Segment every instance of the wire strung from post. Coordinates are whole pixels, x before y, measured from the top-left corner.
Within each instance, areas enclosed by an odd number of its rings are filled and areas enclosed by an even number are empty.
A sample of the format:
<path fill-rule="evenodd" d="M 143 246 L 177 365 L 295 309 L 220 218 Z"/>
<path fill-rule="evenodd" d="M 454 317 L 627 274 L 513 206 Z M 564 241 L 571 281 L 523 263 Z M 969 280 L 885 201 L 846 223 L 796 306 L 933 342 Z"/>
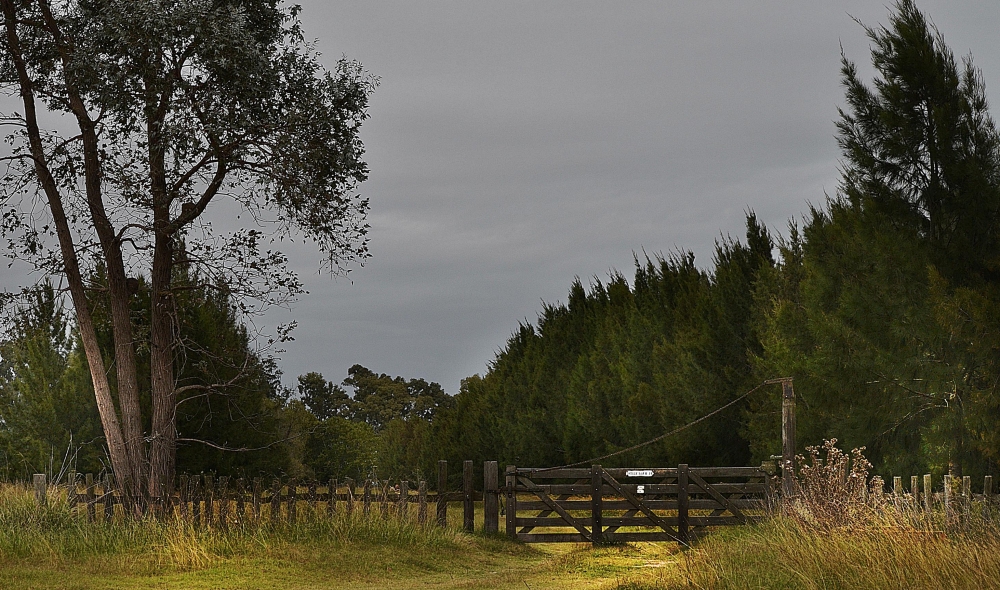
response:
<path fill-rule="evenodd" d="M 766 385 L 773 384 L 773 380 L 765 381 L 733 400 L 711 412 L 700 417 L 695 420 L 654 438 L 627 448 L 623 449 L 597 457 L 561 466 L 538 469 L 533 471 L 540 472 L 591 465 L 599 461 L 638 449 L 660 441 L 685 430 L 733 406 Z"/>

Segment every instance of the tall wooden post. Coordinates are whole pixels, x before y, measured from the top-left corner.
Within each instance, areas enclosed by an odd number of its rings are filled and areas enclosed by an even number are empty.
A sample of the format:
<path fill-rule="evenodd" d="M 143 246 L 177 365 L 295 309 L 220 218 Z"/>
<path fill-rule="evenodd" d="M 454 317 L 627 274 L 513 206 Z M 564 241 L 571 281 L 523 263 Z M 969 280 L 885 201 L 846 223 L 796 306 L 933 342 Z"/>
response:
<path fill-rule="evenodd" d="M 796 443 L 795 398 L 792 378 L 781 379 L 782 389 L 782 489 L 785 498 L 791 497 L 794 493 L 794 466 Z"/>
<path fill-rule="evenodd" d="M 591 538 L 593 545 L 597 546 L 603 543 L 603 472 L 602 465 L 592 465 L 591 498 L 591 515 L 592 519 Z"/>
<path fill-rule="evenodd" d="M 505 471 L 505 497 L 506 501 L 505 512 L 505 528 L 507 537 L 512 540 L 517 539 L 516 528 L 516 523 L 517 503 L 515 486 L 516 484 L 516 467 L 512 465 L 507 465 Z"/>
<path fill-rule="evenodd" d="M 483 490 L 484 520 L 483 530 L 487 533 L 494 533 L 498 532 L 499 521 L 498 482 L 498 463 L 495 461 L 484 461 L 484 486 Z"/>
<path fill-rule="evenodd" d="M 428 513 L 427 498 L 427 484 L 425 480 L 420 480 L 418 488 L 418 523 L 421 525 L 425 525 L 427 520 Z"/>
<path fill-rule="evenodd" d="M 933 498 L 932 483 L 932 474 L 925 474 L 923 477 L 923 486 L 924 506 L 928 517 L 930 517 L 932 512 L 932 502 Z"/>
<path fill-rule="evenodd" d="M 330 478 L 328 482 L 328 493 L 327 516 L 333 516 L 336 512 L 337 494 L 338 482 L 336 478 Z"/>
<path fill-rule="evenodd" d="M 34 492 L 36 503 L 40 506 L 46 505 L 47 501 L 47 487 L 46 474 L 33 474 L 33 480 Z"/>
<path fill-rule="evenodd" d="M 688 496 L 689 470 L 687 464 L 679 464 L 678 469 L 678 519 L 677 523 L 678 529 L 678 539 L 681 544 L 685 545 L 689 545 L 689 505 Z"/>
<path fill-rule="evenodd" d="M 948 523 L 951 516 L 952 478 L 952 474 L 944 474 L 944 489 L 943 498 L 946 523 Z"/>
<path fill-rule="evenodd" d="M 406 519 L 408 515 L 409 487 L 409 482 L 406 480 L 401 480 L 399 486 L 399 496 L 397 500 L 397 516 L 402 519 Z"/>

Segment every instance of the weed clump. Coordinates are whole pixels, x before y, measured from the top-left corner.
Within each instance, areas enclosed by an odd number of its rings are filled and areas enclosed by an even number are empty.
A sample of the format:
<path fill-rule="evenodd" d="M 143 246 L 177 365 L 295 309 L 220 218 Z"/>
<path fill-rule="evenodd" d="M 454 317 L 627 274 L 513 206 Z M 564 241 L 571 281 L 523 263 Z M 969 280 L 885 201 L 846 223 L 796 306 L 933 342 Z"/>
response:
<path fill-rule="evenodd" d="M 796 458 L 799 472 L 796 481 L 797 493 L 790 501 L 786 501 L 784 507 L 787 515 L 805 525 L 826 529 L 862 524 L 876 515 L 884 507 L 882 502 L 883 480 L 877 475 L 869 479 L 869 471 L 873 465 L 863 455 L 864 447 L 852 449 L 848 454 L 836 447 L 837 439 L 829 439 L 820 446 L 806 447 L 808 457 L 799 454 Z"/>

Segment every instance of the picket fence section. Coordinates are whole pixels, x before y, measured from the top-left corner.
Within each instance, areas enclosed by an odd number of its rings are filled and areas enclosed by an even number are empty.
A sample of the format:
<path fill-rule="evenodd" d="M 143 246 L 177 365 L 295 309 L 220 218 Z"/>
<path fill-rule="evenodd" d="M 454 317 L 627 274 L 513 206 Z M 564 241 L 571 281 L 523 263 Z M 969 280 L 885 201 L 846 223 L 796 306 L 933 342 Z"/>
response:
<path fill-rule="evenodd" d="M 911 476 L 909 480 L 910 485 L 908 491 L 904 486 L 903 477 L 894 475 L 891 491 L 887 495 L 887 499 L 900 508 L 923 511 L 930 516 L 936 509 L 942 509 L 948 518 L 967 518 L 971 515 L 974 504 L 980 504 L 984 511 L 991 509 L 1000 500 L 993 488 L 993 477 L 988 475 L 984 477 L 982 493 L 974 493 L 970 476 L 955 477 L 950 475 L 944 475 L 940 491 L 936 491 L 931 473 L 921 476 Z"/>
<path fill-rule="evenodd" d="M 215 477 L 211 475 L 183 475 L 178 478 L 177 488 L 168 498 L 154 498 L 152 513 L 160 517 L 171 516 L 182 518 L 198 527 L 211 527 L 225 530 L 233 523 L 295 523 L 304 508 L 310 517 L 333 516 L 339 512 L 368 516 L 376 512 L 384 518 L 394 517 L 408 519 L 414 516 L 420 525 L 428 521 L 430 506 L 435 506 L 435 522 L 446 527 L 449 502 L 463 502 L 463 528 L 471 532 L 474 527 L 475 504 L 480 501 L 484 507 L 482 531 L 498 533 L 499 513 L 498 467 L 495 461 L 485 461 L 483 491 L 475 491 L 473 461 L 463 462 L 463 485 L 461 490 L 449 491 L 447 461 L 440 461 L 438 465 L 437 490 L 430 491 L 426 481 L 413 482 L 367 479 L 363 481 L 331 479 L 323 483 L 313 480 Z M 66 498 L 72 510 L 85 513 L 87 521 L 110 521 L 115 515 L 125 513 L 125 497 L 116 489 L 112 476 L 69 473 Z M 47 500 L 47 483 L 44 475 L 36 474 L 34 478 L 35 499 L 43 505 Z M 410 504 L 416 504 L 415 515 L 410 512 Z"/>

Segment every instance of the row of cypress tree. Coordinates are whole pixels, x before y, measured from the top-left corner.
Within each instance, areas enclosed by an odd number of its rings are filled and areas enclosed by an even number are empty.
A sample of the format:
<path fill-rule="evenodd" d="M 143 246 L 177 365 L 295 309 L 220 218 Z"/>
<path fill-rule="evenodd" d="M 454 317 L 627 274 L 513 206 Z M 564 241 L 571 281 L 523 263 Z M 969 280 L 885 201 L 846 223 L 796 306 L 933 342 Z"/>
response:
<path fill-rule="evenodd" d="M 876 78 L 867 84 L 850 58 L 842 56 L 842 81 L 847 97 L 836 126 L 843 178 L 837 192 L 789 226 L 786 237 L 777 240 L 749 213 L 745 243 L 725 238 L 717 243 L 711 272 L 699 269 L 690 253 L 637 261 L 631 285 L 621 274 L 571 287 L 566 304 L 546 305 L 535 324 L 520 325 L 487 371 L 464 382 L 453 411 L 439 421 L 434 439 L 448 440 L 455 459 L 464 454 L 528 466 L 560 465 L 599 456 L 652 438 L 722 406 L 769 377 L 795 377 L 800 447 L 834 437 L 849 447 L 861 447 L 885 474 L 943 473 L 978 475 L 995 472 L 1000 458 L 1000 147 L 981 76 L 970 57 L 957 61 L 940 34 L 911 0 L 897 2 L 886 26 L 867 28 Z M 738 465 L 754 463 L 780 452 L 780 388 L 763 388 L 728 411 L 664 441 L 605 461 L 637 465 Z"/>

